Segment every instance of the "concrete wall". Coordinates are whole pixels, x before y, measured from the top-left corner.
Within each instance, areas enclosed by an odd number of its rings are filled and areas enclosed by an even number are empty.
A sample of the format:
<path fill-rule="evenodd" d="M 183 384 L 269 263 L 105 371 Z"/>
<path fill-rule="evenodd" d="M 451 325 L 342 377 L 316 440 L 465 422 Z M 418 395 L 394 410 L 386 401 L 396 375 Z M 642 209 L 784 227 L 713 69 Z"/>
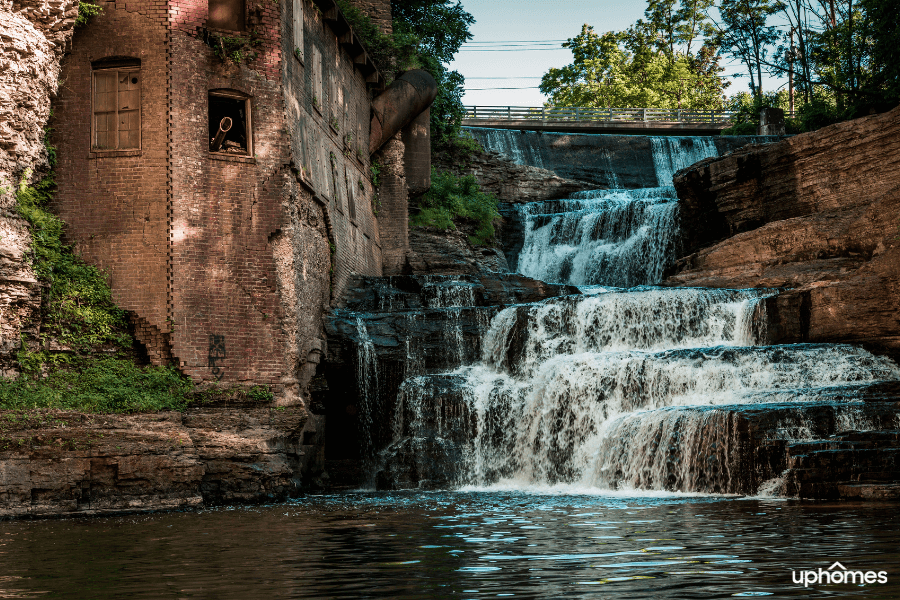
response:
<path fill-rule="evenodd" d="M 553 133 L 519 130 L 492 129 L 476 127 L 467 127 L 463 129 L 473 135 L 488 151 L 499 152 L 519 164 L 542 168 L 552 171 L 561 178 L 592 182 L 599 188 L 621 187 L 626 188 L 654 187 L 658 185 L 651 141 L 652 136 L 637 135 L 583 134 Z M 760 138 L 756 136 L 721 136 L 707 139 L 713 139 L 720 155 L 752 142 L 773 141 L 778 138 Z"/>

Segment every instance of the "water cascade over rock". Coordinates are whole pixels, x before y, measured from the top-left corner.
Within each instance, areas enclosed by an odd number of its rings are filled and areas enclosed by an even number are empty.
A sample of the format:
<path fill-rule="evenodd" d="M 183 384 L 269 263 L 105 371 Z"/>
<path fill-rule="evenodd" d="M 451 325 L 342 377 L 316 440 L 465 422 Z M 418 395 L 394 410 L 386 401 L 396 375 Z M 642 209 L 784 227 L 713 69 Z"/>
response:
<path fill-rule="evenodd" d="M 382 438 L 368 447 L 378 450 L 375 484 L 391 488 L 465 486 L 528 489 L 562 485 L 577 488 L 659 490 L 711 493 L 766 493 L 828 497 L 838 494 L 836 484 L 825 487 L 810 476 L 828 469 L 822 453 L 853 446 L 862 430 L 883 438 L 900 427 L 895 395 L 900 388 L 900 368 L 892 361 L 851 345 L 813 344 L 769 345 L 767 307 L 779 290 L 759 289 L 653 288 L 674 260 L 679 240 L 677 197 L 670 186 L 673 172 L 718 152 L 712 140 L 697 138 L 650 138 L 657 187 L 579 192 L 566 199 L 525 204 L 519 209 L 525 224 L 524 243 L 516 264 L 522 275 L 561 285 L 541 300 L 510 305 L 480 301 L 479 284 L 433 280 L 421 282 L 417 325 L 428 331 L 429 310 L 441 310 L 439 363 L 410 360 L 378 411 Z M 358 363 L 368 362 L 370 341 L 381 335 L 370 314 L 368 330 L 356 330 Z M 489 148 L 523 156 L 535 148 Z M 515 142 L 513 134 L 497 135 L 506 146 Z M 480 305 L 482 311 L 474 321 L 464 315 Z M 581 293 L 566 295 L 566 286 L 581 286 Z M 866 472 L 852 474 L 855 482 L 866 482 Z"/>

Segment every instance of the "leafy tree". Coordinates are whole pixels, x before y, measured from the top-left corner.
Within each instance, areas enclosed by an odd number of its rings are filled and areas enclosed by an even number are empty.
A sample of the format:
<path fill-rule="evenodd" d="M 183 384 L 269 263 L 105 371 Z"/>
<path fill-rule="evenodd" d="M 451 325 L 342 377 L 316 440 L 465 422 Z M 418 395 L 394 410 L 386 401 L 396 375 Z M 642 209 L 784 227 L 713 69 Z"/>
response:
<path fill-rule="evenodd" d="M 472 15 L 465 11 L 459 1 L 445 0 L 392 0 L 393 27 L 395 39 L 401 39 L 416 48 L 418 66 L 432 74 L 438 85 L 438 95 L 431 109 L 432 146 L 436 149 L 454 143 L 459 136 L 461 122 L 465 113 L 462 101 L 464 77 L 456 71 L 450 71 L 447 66 L 461 46 L 472 37 L 469 28 L 474 22 Z"/>
<path fill-rule="evenodd" d="M 750 87 L 754 96 L 761 98 L 763 93 L 762 88 L 763 71 L 768 70 L 767 61 L 769 51 L 780 36 L 776 27 L 768 24 L 769 17 L 783 8 L 780 0 L 722 0 L 719 10 L 721 21 L 717 32 L 716 41 L 724 51 L 743 63 L 750 78 Z"/>
<path fill-rule="evenodd" d="M 700 61 L 676 51 L 669 53 L 673 46 L 655 33 L 653 22 L 640 21 L 626 32 L 607 32 L 599 35 L 587 24 L 583 25 L 581 33 L 562 44 L 573 51 L 573 63 L 561 68 L 552 68 L 543 76 L 540 87 L 541 91 L 550 96 L 550 104 L 561 106 L 686 108 L 701 109 L 720 108 L 722 100 L 721 91 L 724 86 L 719 76 L 715 52 L 708 49 L 702 69 L 698 68 Z"/>

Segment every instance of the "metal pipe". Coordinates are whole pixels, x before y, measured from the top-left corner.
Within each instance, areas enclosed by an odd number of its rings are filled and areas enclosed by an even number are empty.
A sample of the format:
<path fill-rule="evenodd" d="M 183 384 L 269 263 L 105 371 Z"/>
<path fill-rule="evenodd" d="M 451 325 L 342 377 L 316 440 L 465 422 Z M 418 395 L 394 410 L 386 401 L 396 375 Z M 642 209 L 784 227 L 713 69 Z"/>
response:
<path fill-rule="evenodd" d="M 225 139 L 226 134 L 233 127 L 233 120 L 229 117 L 224 117 L 220 122 L 218 131 L 210 144 L 210 151 L 215 152 L 219 151 Z"/>
<path fill-rule="evenodd" d="M 426 109 L 430 107 L 437 94 L 437 85 L 431 74 L 417 69 L 406 72 L 396 80 L 381 94 L 373 100 L 369 149 L 370 155 L 411 122 Z"/>

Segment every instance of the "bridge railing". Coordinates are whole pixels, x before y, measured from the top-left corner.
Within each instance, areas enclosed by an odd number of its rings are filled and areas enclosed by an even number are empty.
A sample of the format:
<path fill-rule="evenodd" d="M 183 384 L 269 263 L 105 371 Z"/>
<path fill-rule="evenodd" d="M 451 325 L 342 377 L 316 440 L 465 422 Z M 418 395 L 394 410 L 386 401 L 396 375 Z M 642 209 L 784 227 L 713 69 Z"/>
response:
<path fill-rule="evenodd" d="M 581 107 L 527 107 L 505 106 L 466 106 L 465 120 L 511 120 L 562 121 L 637 122 L 646 121 L 700 123 L 730 123 L 735 111 L 717 110 L 662 109 L 652 108 L 603 108 Z"/>

